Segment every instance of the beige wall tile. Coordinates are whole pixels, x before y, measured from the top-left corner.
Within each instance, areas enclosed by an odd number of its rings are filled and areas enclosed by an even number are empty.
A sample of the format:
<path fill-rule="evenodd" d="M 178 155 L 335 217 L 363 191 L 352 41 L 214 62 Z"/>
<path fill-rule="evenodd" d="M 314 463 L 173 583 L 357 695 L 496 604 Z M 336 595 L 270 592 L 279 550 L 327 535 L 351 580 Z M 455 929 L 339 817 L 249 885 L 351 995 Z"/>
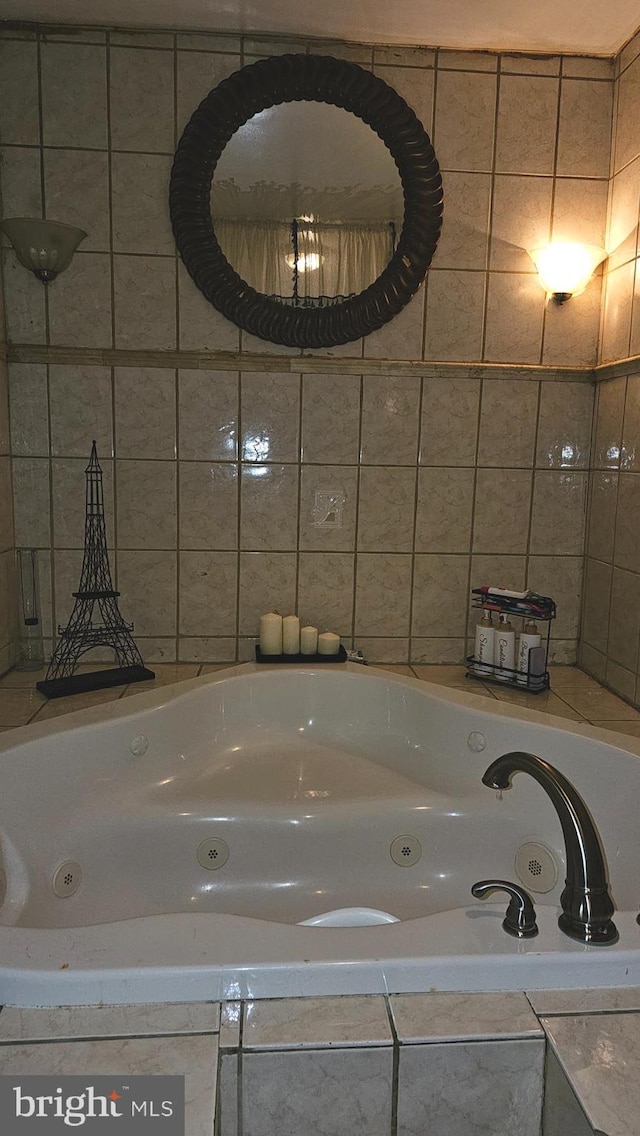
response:
<path fill-rule="evenodd" d="M 244 462 L 270 462 L 277 461 L 290 462 L 299 460 L 299 431 L 300 375 L 284 373 L 261 373 L 243 372 L 240 379 L 242 424 L 241 457 Z"/>
<path fill-rule="evenodd" d="M 466 553 L 470 552 L 472 515 L 475 475 L 473 469 L 459 468 L 421 468 L 418 477 L 418 494 L 415 547 L 416 552 L 433 553 Z"/>
<path fill-rule="evenodd" d="M 620 465 L 625 472 L 637 472 L 640 468 L 640 374 L 628 376 L 625 406 Z"/>
<path fill-rule="evenodd" d="M 527 552 L 531 498 L 532 475 L 529 470 L 517 469 L 479 469 L 477 474 L 473 539 L 473 553 L 492 553 L 517 554 Z"/>
<path fill-rule="evenodd" d="M 622 442 L 623 421 L 627 379 L 623 376 L 619 376 L 614 379 L 597 384 L 596 391 L 595 422 L 595 439 L 592 466 L 597 469 L 612 469 L 619 468 Z"/>
<path fill-rule="evenodd" d="M 498 55 L 494 53 L 477 51 L 455 51 L 438 49 L 438 70 L 445 70 L 449 69 L 467 71 L 497 71 Z"/>
<path fill-rule="evenodd" d="M 474 554 L 472 558 L 471 571 L 471 587 L 490 586 L 497 586 L 514 590 L 523 590 L 525 586 L 526 572 L 526 562 L 524 556 L 511 555 L 503 556 L 499 554 L 493 555 L 480 555 Z M 478 620 L 478 611 L 472 611 L 471 625 L 475 626 Z"/>
<path fill-rule="evenodd" d="M 489 278 L 485 340 L 485 358 L 489 361 L 536 363 L 540 361 L 543 316 L 545 296 L 534 274 L 509 273 L 505 274 L 491 274 Z M 508 310 L 509 318 L 504 317 Z"/>
<path fill-rule="evenodd" d="M 490 188 L 489 174 L 457 172 L 445 172 L 443 176 L 443 189 L 446 205 L 441 236 L 432 263 L 434 267 L 445 269 L 485 269 L 488 234 Z"/>
<path fill-rule="evenodd" d="M 640 543 L 638 536 L 640 529 L 640 474 L 621 473 L 619 482 L 614 554 L 614 562 L 617 566 L 633 572 L 640 572 Z"/>
<path fill-rule="evenodd" d="M 11 451 L 14 456 L 48 456 L 49 449 L 47 378 L 47 369 L 45 365 L 35 364 L 10 364 L 9 369 L 9 387 L 11 434 Z"/>
<path fill-rule="evenodd" d="M 168 349 L 176 347 L 176 336 L 175 261 L 170 258 L 117 255 L 114 259 L 114 292 L 115 344 L 116 348 L 153 349 Z"/>
<path fill-rule="evenodd" d="M 236 633 L 238 558 L 235 552 L 199 552 L 180 552 L 179 619 L 179 631 L 181 635 L 229 636 Z"/>
<path fill-rule="evenodd" d="M 13 507 L 10 458 L 6 456 L 0 456 L 0 553 L 14 548 Z"/>
<path fill-rule="evenodd" d="M 601 340 L 601 362 L 607 362 L 626 358 L 629 354 L 635 263 L 632 261 L 623 265 L 606 275 L 605 280 Z"/>
<path fill-rule="evenodd" d="M 49 369 L 49 384 L 51 452 L 54 457 L 83 457 L 88 461 L 93 440 L 97 443 L 98 454 L 101 461 L 113 456 L 112 395 L 111 370 L 105 367 L 89 367 L 65 366 L 50 364 Z"/>
<path fill-rule="evenodd" d="M 124 150 L 173 153 L 174 145 L 174 56 L 169 52 L 113 47 L 110 54 L 110 100 L 112 145 L 115 150 Z"/>
<path fill-rule="evenodd" d="M 358 461 L 360 442 L 360 393 L 361 381 L 359 376 L 326 373 L 302 375 L 302 460 L 306 462 L 339 463 L 350 464 Z"/>
<path fill-rule="evenodd" d="M 532 467 L 533 459 L 540 388 L 548 384 L 505 379 L 485 379 L 482 385 L 482 397 L 478 454 L 478 466 L 516 467 Z"/>
<path fill-rule="evenodd" d="M 395 464 L 414 464 L 417 455 L 420 388 L 420 381 L 417 377 L 365 375 L 363 381 L 363 395 L 361 461 L 368 465 Z"/>
<path fill-rule="evenodd" d="M 114 372 L 115 412 L 115 433 L 117 458 L 173 459 L 176 455 L 176 372 L 172 369 L 115 367 Z"/>
<path fill-rule="evenodd" d="M 606 239 L 606 247 L 609 253 L 606 270 L 610 272 L 635 257 L 638 235 L 638 220 L 640 196 L 640 157 L 636 159 L 624 168 L 612 179 L 609 218 Z"/>
<path fill-rule="evenodd" d="M 354 593 L 354 556 L 347 553 L 301 553 L 299 563 L 297 602 L 296 610 L 300 617 L 302 625 L 316 626 L 320 631 L 332 631 L 343 636 L 351 636 L 353 621 Z"/>
<path fill-rule="evenodd" d="M 441 71 L 438 76 L 434 132 L 434 143 L 441 168 L 447 170 L 490 171 L 492 167 L 495 107 L 496 101 L 496 76 L 492 74 Z"/>
<path fill-rule="evenodd" d="M 374 72 L 404 99 L 417 116 L 427 132 L 431 134 L 433 113 L 434 77 L 435 73 L 432 67 L 427 70 L 423 67 L 405 66 L 393 66 L 379 65 L 377 53 Z"/>
<path fill-rule="evenodd" d="M 57 633 L 57 625 L 66 626 L 69 620 L 75 604 L 74 591 L 78 590 L 81 577 L 81 571 L 83 560 L 83 549 L 56 549 L 52 557 L 53 587 L 55 606 L 55 629 Z M 113 553 L 110 549 L 108 554 L 112 573 L 114 564 Z"/>
<path fill-rule="evenodd" d="M 211 305 L 200 292 L 180 261 L 178 261 L 178 290 L 180 315 L 179 330 L 179 349 L 184 350 L 238 351 L 240 343 L 240 331 Z"/>
<path fill-rule="evenodd" d="M 40 141 L 39 125 L 37 48 L 35 43 L 4 40 L 0 44 L 0 137 L 4 143 L 31 145 L 37 146 Z"/>
<path fill-rule="evenodd" d="M 179 661 L 210 662 L 221 664 L 232 663 L 236 661 L 236 639 L 229 637 L 184 637 L 179 638 Z"/>
<path fill-rule="evenodd" d="M 578 655 L 578 661 L 581 668 L 591 675 L 599 682 L 605 682 L 606 662 L 606 656 L 587 644 L 584 639 L 580 641 Z"/>
<path fill-rule="evenodd" d="M 631 319 L 631 327 L 629 349 L 629 354 L 633 356 L 640 352 L 640 272 L 638 269 L 638 261 L 636 261 L 636 270 L 633 288 Z"/>
<path fill-rule="evenodd" d="M 640 632 L 640 575 L 614 567 L 612 572 L 610 618 L 607 651 L 609 657 L 635 674 L 638 668 L 638 655 Z M 636 695 L 635 688 L 629 697 Z"/>
<path fill-rule="evenodd" d="M 163 155 L 126 153 L 113 153 L 112 160 L 113 247 L 116 252 L 174 255 L 175 245 L 169 214 L 168 187 L 171 167 L 171 157 Z"/>
<path fill-rule="evenodd" d="M 409 302 L 396 317 L 377 331 L 373 332 L 364 339 L 364 358 L 415 359 L 420 358 L 422 354 L 425 291 L 422 285 Z"/>
<path fill-rule="evenodd" d="M 527 586 L 539 594 L 551 596 L 556 602 L 557 610 L 557 618 L 552 624 L 551 631 L 554 639 L 576 639 L 579 631 L 581 592 L 582 594 L 583 561 L 582 556 L 571 557 L 553 556 L 531 556 L 528 561 L 527 578 Z M 548 625 L 541 623 L 538 628 L 544 641 Z"/>
<path fill-rule="evenodd" d="M 2 195 L 3 215 L 9 218 L 26 216 L 40 217 L 42 212 L 41 153 L 38 148 L 11 146 L 3 146 L 1 150 L 2 172 Z M 9 245 L 8 238 L 2 235 L 3 245 Z M 0 44 L 0 66 L 2 53 Z"/>
<path fill-rule="evenodd" d="M 485 285 L 485 276 L 483 272 L 443 270 L 432 271 L 428 279 L 427 289 L 425 359 L 459 362 L 477 360 L 481 354 Z M 451 318 L 455 311 L 455 319 Z"/>
<path fill-rule="evenodd" d="M 86 482 L 85 471 L 89 455 L 83 458 L 58 458 L 53 460 L 51 464 L 52 485 L 51 494 L 53 525 L 53 543 L 56 548 L 83 548 L 84 538 L 86 507 Z M 103 472 L 103 490 L 107 543 L 110 547 L 114 542 L 113 474 L 113 461 L 100 458 L 100 462 Z"/>
<path fill-rule="evenodd" d="M 295 613 L 296 605 L 296 553 L 255 553 L 240 553 L 239 618 L 239 631 L 241 635 L 258 635 L 260 615 L 272 610 L 277 610 L 283 615 Z"/>
<path fill-rule="evenodd" d="M 568 178 L 556 178 L 553 207 L 552 224 L 552 235 L 554 240 L 571 241 L 576 240 L 604 248 L 607 213 L 608 180 L 604 179 Z"/>
<path fill-rule="evenodd" d="M 96 251 L 108 251 L 110 247 L 109 186 L 108 155 L 100 152 L 66 149 L 44 149 L 45 216 L 84 229 L 87 235 L 80 245 L 83 252 Z"/>
<path fill-rule="evenodd" d="M 358 636 L 407 636 L 409 629 L 411 555 L 360 553 L 357 558 L 356 573 L 356 604 L 354 634 Z"/>
<path fill-rule="evenodd" d="M 614 691 L 625 699 L 634 700 L 636 694 L 637 678 L 636 673 L 627 670 L 609 658 L 606 665 L 605 683 Z M 632 723 L 638 727 L 640 733 L 640 723 Z M 619 729 L 617 722 L 613 729 Z"/>
<path fill-rule="evenodd" d="M 55 286 L 49 294 L 49 318 L 51 343 L 59 345 L 73 346 L 112 347 L 111 286 L 110 263 L 108 254 L 78 252 L 74 257 L 72 264 L 55 282 Z"/>
<path fill-rule="evenodd" d="M 238 549 L 238 466 L 230 463 L 214 464 L 203 462 L 180 462 L 179 470 L 179 547 L 186 549 Z"/>
<path fill-rule="evenodd" d="M 501 79 L 496 142 L 496 170 L 510 173 L 549 174 L 553 172 L 558 95 L 558 80 L 554 78 L 506 75 Z"/>
<path fill-rule="evenodd" d="M 321 551 L 346 551 L 355 549 L 358 473 L 354 466 L 302 466 L 300 494 L 300 528 L 299 541 L 301 549 Z M 341 522 L 325 526 L 322 522 L 333 498 L 338 510 L 333 517 L 327 516 L 328 521 Z"/>
<path fill-rule="evenodd" d="M 43 43 L 41 47 L 42 102 L 43 112 L 43 140 L 45 146 L 69 146 L 107 149 L 107 84 L 106 51 L 103 46 Z"/>
<path fill-rule="evenodd" d="M 466 618 L 470 557 L 466 555 L 420 555 L 415 556 L 415 565 L 413 589 L 413 604 L 411 632 L 412 636 L 425 636 L 460 637 L 464 635 Z"/>
<path fill-rule="evenodd" d="M 246 465 L 241 466 L 241 512 L 240 545 L 242 549 L 254 551 L 286 551 L 296 547 L 297 538 L 298 486 L 298 467 L 291 465 Z"/>
<path fill-rule="evenodd" d="M 45 459 L 16 457 L 12 462 L 15 537 L 16 547 L 47 547 L 50 543 L 50 482 L 49 462 Z"/>
<path fill-rule="evenodd" d="M 354 645 L 362 650 L 367 661 L 371 664 L 384 664 L 399 665 L 408 663 L 409 653 L 409 640 L 405 638 L 394 638 L 358 636 Z"/>
<path fill-rule="evenodd" d="M 177 540 L 176 468 L 174 462 L 135 460 L 119 460 L 116 465 L 117 491 L 118 547 L 124 549 L 175 549 Z"/>
<path fill-rule="evenodd" d="M 587 538 L 586 555 L 601 561 L 612 562 L 613 557 L 619 474 L 616 472 L 603 471 L 590 474 L 591 488 L 588 534 Z"/>
<path fill-rule="evenodd" d="M 424 378 L 419 462 L 424 465 L 473 466 L 476 459 L 481 383 L 475 380 L 453 379 L 447 377 L 429 376 Z"/>
<path fill-rule="evenodd" d="M 607 177 L 609 170 L 612 118 L 612 84 L 588 79 L 563 79 L 561 86 L 561 95 L 558 137 L 557 174 L 589 177 Z"/>
<path fill-rule="evenodd" d="M 358 520 L 358 550 L 372 552 L 411 552 L 413 548 L 416 490 L 416 469 L 412 468 L 371 466 L 362 468 L 360 476 Z"/>
<path fill-rule="evenodd" d="M 620 78 L 616 122 L 616 127 L 614 161 L 614 170 L 618 171 L 636 157 L 640 151 L 640 141 L 637 130 L 638 115 L 640 110 L 640 58 L 637 57 L 633 63 L 624 71 Z"/>
<path fill-rule="evenodd" d="M 490 256 L 490 265 L 492 270 L 512 271 L 530 273 L 536 271 L 533 262 L 528 254 L 529 250 L 548 243 L 550 228 L 553 181 L 552 177 L 538 177 L 507 175 L 500 175 L 495 178 L 493 202 Z"/>
<path fill-rule="evenodd" d="M 535 475 L 530 543 L 530 552 L 537 554 L 573 555 L 579 556 L 583 553 L 584 541 L 586 495 L 588 476 L 587 472 L 557 471 L 537 471 Z"/>
<path fill-rule="evenodd" d="M 176 609 L 177 603 L 176 580 L 176 554 L 165 551 L 148 551 L 119 551 L 117 559 L 117 586 L 121 593 L 119 603 L 124 618 L 134 622 L 134 636 L 168 636 L 176 634 Z"/>
<path fill-rule="evenodd" d="M 110 32 L 110 45 L 155 48 L 163 48 L 168 50 L 172 50 L 174 45 L 174 36 L 171 32 L 161 33 L 143 31 L 137 32 L 126 32 L 115 30 Z"/>
<path fill-rule="evenodd" d="M 237 371 L 183 370 L 178 371 L 179 425 L 179 456 L 184 459 L 207 460 L 235 460 L 238 455 L 239 376 Z"/>
<path fill-rule="evenodd" d="M 231 51 L 220 53 L 196 53 L 177 50 L 177 122 L 178 134 L 181 134 L 191 116 L 202 100 L 220 81 L 240 68 L 240 54 Z"/>
<path fill-rule="evenodd" d="M 563 76 L 582 78 L 598 78 L 612 80 L 614 73 L 613 60 L 609 58 L 604 58 L 580 56 L 568 56 L 563 56 L 562 72 Z"/>
<path fill-rule="evenodd" d="M 594 387 L 588 383 L 554 382 L 544 382 L 539 385 L 541 391 L 536 449 L 536 466 L 552 468 L 589 468 L 590 441 L 594 403 Z"/>
<path fill-rule="evenodd" d="M 19 599 L 13 551 L 8 551 L 0 555 L 0 648 L 2 646 L 3 670 L 7 669 L 5 663 L 11 660 L 11 652 L 6 650 L 7 646 L 16 639 Z"/>
<path fill-rule="evenodd" d="M 3 250 L 4 306 L 5 310 L 7 342 L 22 344 L 44 343 L 46 338 L 45 303 L 44 289 L 39 281 L 20 264 L 12 250 Z"/>
<path fill-rule="evenodd" d="M 594 366 L 597 361 L 598 341 L 600 317 L 602 276 L 598 272 L 590 282 L 585 292 L 572 298 L 570 303 L 561 305 L 550 302 L 546 305 L 542 360 L 544 364 L 563 366 Z"/>

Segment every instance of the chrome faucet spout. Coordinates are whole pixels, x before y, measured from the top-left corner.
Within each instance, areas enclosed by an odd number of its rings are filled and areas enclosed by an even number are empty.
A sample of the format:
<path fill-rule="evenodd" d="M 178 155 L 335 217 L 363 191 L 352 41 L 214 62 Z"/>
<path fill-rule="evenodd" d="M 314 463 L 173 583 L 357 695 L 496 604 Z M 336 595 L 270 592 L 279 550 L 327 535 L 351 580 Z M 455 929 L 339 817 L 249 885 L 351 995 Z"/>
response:
<path fill-rule="evenodd" d="M 557 813 L 563 832 L 566 854 L 566 882 L 561 897 L 562 912 L 558 921 L 560 929 L 571 938 L 587 943 L 606 945 L 616 943 L 618 932 L 611 918 L 615 909 L 610 893 L 604 856 L 596 827 L 584 801 L 570 781 L 553 766 L 544 760 L 528 752 L 514 751 L 502 755 L 488 767 L 482 779 L 484 784 L 498 790 L 509 790 L 514 773 L 524 772 L 533 777 L 547 793 Z"/>

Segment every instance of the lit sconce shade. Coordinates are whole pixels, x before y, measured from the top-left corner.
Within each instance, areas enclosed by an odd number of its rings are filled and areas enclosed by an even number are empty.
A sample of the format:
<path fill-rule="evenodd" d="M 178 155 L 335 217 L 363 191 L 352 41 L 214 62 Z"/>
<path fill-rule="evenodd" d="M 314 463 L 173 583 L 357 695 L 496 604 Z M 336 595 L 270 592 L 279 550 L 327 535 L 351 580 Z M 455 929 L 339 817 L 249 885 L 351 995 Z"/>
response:
<path fill-rule="evenodd" d="M 547 293 L 556 303 L 561 304 L 573 296 L 584 292 L 594 271 L 607 255 L 604 250 L 595 246 L 572 242 L 557 242 L 528 251 L 536 267 L 541 284 Z"/>
<path fill-rule="evenodd" d="M 13 218 L 0 221 L 0 228 L 6 233 L 14 248 L 20 263 L 35 274 L 37 278 L 46 284 L 50 282 L 68 266 L 78 245 L 88 235 L 83 230 L 60 222 L 27 218 Z"/>

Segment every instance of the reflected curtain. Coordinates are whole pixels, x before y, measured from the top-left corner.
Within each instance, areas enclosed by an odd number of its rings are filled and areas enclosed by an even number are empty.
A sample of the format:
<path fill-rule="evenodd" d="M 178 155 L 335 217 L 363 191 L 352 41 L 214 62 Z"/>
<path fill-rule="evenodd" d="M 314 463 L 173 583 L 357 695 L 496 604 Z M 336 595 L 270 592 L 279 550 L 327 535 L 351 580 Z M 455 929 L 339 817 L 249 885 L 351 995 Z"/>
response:
<path fill-rule="evenodd" d="M 242 220 L 216 220 L 215 227 L 219 243 L 226 258 L 244 280 L 261 293 L 301 302 L 322 298 L 341 297 L 358 294 L 376 280 L 390 260 L 395 246 L 395 226 L 391 223 L 355 224 L 260 221 Z M 294 271 L 294 248 L 297 248 L 298 270 Z"/>

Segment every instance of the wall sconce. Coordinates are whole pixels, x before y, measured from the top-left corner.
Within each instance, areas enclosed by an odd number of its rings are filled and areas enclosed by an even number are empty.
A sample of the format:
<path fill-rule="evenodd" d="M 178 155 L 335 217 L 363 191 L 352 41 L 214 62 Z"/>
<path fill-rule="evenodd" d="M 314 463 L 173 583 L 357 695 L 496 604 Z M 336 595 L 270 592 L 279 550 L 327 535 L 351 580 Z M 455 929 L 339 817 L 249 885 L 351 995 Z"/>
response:
<path fill-rule="evenodd" d="M 584 292 L 596 268 L 607 256 L 606 251 L 595 246 L 573 242 L 556 242 L 528 251 L 537 269 L 541 285 L 556 304 L 562 304 L 573 296 Z"/>
<path fill-rule="evenodd" d="M 60 222 L 27 218 L 13 218 L 0 221 L 0 228 L 6 233 L 14 248 L 20 263 L 32 272 L 44 284 L 49 283 L 68 266 L 78 245 L 88 235 L 83 230 Z"/>

